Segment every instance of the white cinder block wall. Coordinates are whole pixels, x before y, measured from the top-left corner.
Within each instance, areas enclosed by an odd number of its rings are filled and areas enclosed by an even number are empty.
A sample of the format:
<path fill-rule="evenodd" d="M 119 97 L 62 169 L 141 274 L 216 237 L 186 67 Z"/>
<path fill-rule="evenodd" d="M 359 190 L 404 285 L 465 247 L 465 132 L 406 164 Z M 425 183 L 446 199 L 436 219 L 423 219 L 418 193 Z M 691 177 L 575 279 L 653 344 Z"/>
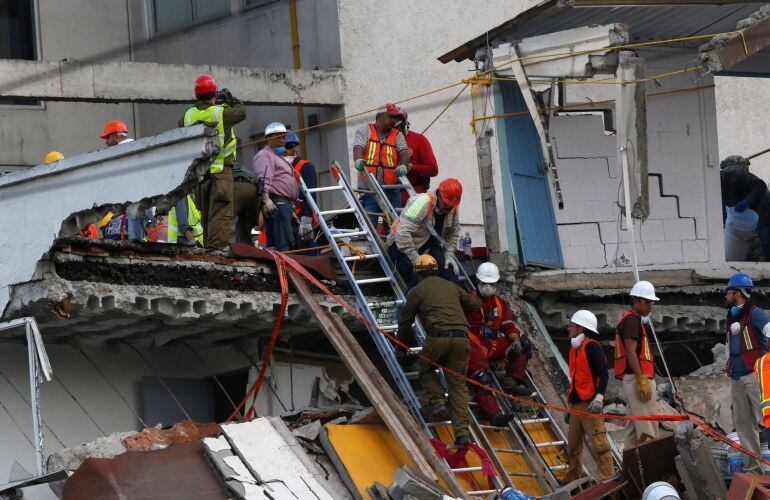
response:
<path fill-rule="evenodd" d="M 704 90 L 648 97 L 647 105 L 650 215 L 644 223 L 636 226 L 636 251 L 639 266 L 684 265 L 723 261 L 723 255 L 717 150 L 712 87 Z M 622 176 L 616 160 L 616 138 L 605 134 L 601 115 L 574 116 L 557 116 L 552 120 L 550 130 L 556 153 L 556 162 L 564 198 L 564 210 L 556 209 L 557 224 L 566 269 L 610 269 L 629 266 L 632 255 L 629 233 L 621 216 Z M 666 55 L 648 54 L 647 75 L 654 75 L 683 68 L 688 60 L 686 56 Z M 694 86 L 689 76 L 661 79 L 662 89 L 648 84 L 648 94 Z M 579 95 L 568 95 L 570 101 L 579 100 Z M 696 85 L 710 84 L 704 79 Z"/>

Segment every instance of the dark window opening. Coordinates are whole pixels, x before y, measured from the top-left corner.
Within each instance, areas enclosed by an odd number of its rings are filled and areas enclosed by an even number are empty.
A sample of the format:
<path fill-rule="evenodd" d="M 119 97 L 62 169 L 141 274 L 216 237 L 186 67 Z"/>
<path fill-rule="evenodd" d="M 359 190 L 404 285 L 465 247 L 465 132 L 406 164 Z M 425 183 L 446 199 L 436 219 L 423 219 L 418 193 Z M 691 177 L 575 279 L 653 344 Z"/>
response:
<path fill-rule="evenodd" d="M 192 26 L 196 24 L 228 15 L 230 11 L 230 0 L 153 0 L 152 5 L 153 9 L 154 31 L 156 35 L 166 34 Z"/>
<path fill-rule="evenodd" d="M 2 0 L 0 4 L 0 59 L 14 59 L 37 60 L 33 0 Z M 0 98 L 0 105 L 15 105 L 40 106 L 40 101 L 32 99 L 15 98 L 17 99 Z"/>

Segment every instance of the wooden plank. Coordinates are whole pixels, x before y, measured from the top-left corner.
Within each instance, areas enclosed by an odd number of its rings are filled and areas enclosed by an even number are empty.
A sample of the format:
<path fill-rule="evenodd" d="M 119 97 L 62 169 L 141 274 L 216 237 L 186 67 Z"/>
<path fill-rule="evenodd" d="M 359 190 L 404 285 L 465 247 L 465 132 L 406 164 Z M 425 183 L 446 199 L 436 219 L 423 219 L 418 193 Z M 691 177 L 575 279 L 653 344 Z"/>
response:
<path fill-rule="evenodd" d="M 288 269 L 288 277 L 300 299 L 313 314 L 324 332 L 347 367 L 353 374 L 392 434 L 413 458 L 419 471 L 428 478 L 435 478 L 436 473 L 455 496 L 467 498 L 454 475 L 436 454 L 434 449 L 424 432 L 418 425 L 406 407 L 396 395 L 382 375 L 377 370 L 342 320 L 335 314 L 331 314 L 318 304 L 307 283 L 296 271 Z"/>

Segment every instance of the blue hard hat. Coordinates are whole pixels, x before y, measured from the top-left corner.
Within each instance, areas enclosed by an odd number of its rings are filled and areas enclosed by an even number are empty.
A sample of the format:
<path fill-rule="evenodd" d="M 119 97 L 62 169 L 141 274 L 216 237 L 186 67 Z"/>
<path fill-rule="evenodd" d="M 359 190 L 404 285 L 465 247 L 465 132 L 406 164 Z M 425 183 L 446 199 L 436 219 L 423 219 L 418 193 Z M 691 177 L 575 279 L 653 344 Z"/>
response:
<path fill-rule="evenodd" d="M 753 288 L 753 282 L 750 276 L 744 273 L 740 273 L 732 276 L 729 280 L 727 285 L 727 289 L 742 288 Z"/>
<path fill-rule="evenodd" d="M 292 131 L 287 131 L 286 135 L 285 140 L 286 145 L 294 144 L 299 146 L 300 142 L 300 141 L 296 133 Z"/>

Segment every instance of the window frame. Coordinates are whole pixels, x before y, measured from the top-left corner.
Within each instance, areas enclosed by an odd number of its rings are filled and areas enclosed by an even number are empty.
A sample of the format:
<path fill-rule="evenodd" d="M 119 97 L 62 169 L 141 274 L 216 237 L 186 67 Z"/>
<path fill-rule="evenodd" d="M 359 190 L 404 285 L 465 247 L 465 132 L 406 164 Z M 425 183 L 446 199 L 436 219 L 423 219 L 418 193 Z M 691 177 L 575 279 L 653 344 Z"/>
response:
<path fill-rule="evenodd" d="M 39 0 L 30 0 L 32 11 L 32 29 L 34 57 L 32 61 L 42 61 L 42 46 L 40 34 Z M 29 110 L 46 110 L 45 101 L 40 100 L 35 104 L 13 104 L 0 102 L 0 109 Z"/>
<path fill-rule="evenodd" d="M 192 23 L 175 29 L 159 33 L 156 20 L 156 4 L 157 0 L 147 0 L 147 13 L 149 32 L 149 38 L 152 39 L 173 35 L 209 22 L 226 18 L 233 14 L 233 8 L 231 0 L 227 2 L 228 6 L 227 10 L 220 15 L 211 16 L 204 19 L 198 19 L 196 13 L 195 0 L 187 0 L 191 5 Z"/>
<path fill-rule="evenodd" d="M 253 5 L 248 5 L 248 0 L 241 0 L 241 6 L 244 11 L 255 9 L 267 6 L 274 3 L 277 3 L 281 0 L 260 0 L 260 3 Z"/>

